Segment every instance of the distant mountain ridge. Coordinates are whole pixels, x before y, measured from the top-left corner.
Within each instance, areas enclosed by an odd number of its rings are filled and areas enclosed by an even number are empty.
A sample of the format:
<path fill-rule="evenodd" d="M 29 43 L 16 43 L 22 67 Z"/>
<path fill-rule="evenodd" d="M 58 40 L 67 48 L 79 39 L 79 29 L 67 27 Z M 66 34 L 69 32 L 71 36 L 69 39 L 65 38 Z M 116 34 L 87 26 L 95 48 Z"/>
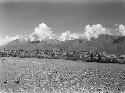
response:
<path fill-rule="evenodd" d="M 60 49 L 65 49 L 71 51 L 88 51 L 90 50 L 100 52 L 104 52 L 104 51 L 108 53 L 120 55 L 123 54 L 125 54 L 125 36 L 115 36 L 104 34 L 106 35 L 101 35 L 97 38 L 92 38 L 92 39 L 88 41 L 87 39 L 78 39 L 62 41 L 56 40 L 40 41 L 24 41 L 26 40 L 21 41 L 17 39 L 17 40 L 12 41 L 5 46 L 3 47 L 7 49 L 11 49 L 18 50 L 16 49 L 31 50 L 39 49 L 43 50 L 46 49 L 50 50 L 55 49 L 59 50 Z"/>

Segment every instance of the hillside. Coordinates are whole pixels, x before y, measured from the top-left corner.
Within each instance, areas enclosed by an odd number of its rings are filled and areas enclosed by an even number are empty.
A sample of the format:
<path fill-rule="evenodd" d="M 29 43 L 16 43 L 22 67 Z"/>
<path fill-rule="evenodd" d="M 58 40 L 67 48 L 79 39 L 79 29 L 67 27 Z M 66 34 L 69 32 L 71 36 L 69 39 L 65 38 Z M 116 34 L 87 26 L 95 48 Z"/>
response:
<path fill-rule="evenodd" d="M 95 51 L 100 52 L 104 51 L 108 53 L 119 54 L 117 55 L 121 54 L 125 54 L 125 39 L 124 35 L 123 37 L 108 35 L 100 35 L 97 39 L 93 38 L 90 40 L 89 41 L 85 39 L 79 39 L 71 40 L 61 41 L 57 40 L 41 41 L 25 41 L 15 40 L 11 42 L 7 45 L 4 47 L 7 49 L 20 49 L 29 50 L 42 49 L 40 50 L 46 49 L 50 50 L 55 49 L 64 49 L 72 51 L 87 51 L 91 50 Z"/>

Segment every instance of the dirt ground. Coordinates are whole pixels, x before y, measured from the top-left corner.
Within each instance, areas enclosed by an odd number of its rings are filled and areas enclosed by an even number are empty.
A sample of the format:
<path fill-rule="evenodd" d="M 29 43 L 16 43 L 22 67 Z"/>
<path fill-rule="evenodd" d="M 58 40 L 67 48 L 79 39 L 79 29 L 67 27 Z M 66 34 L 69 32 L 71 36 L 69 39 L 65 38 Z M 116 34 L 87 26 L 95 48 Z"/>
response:
<path fill-rule="evenodd" d="M 125 93 L 125 65 L 121 64 L 101 63 L 89 62 L 91 63 L 85 62 L 81 62 L 64 60 L 54 59 L 47 59 L 27 58 L 16 58 L 11 57 L 7 58 L 0 58 L 0 93 Z"/>

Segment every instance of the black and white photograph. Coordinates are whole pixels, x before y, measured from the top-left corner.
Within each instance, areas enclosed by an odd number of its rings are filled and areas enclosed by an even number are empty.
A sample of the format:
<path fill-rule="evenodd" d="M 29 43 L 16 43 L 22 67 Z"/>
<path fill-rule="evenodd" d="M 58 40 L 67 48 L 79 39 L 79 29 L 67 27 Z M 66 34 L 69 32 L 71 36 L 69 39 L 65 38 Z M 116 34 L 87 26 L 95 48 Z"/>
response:
<path fill-rule="evenodd" d="M 0 0 L 0 93 L 125 93 L 125 0 Z"/>

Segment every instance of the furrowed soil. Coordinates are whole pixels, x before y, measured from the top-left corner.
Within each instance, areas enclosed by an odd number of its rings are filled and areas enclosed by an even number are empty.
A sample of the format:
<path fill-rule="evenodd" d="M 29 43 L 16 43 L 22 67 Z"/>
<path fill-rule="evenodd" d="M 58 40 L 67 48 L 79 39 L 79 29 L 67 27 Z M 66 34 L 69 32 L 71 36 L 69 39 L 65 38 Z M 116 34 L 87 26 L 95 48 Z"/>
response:
<path fill-rule="evenodd" d="M 0 93 L 125 93 L 125 65 L 121 64 L 101 63 L 89 62 L 91 63 L 85 62 L 71 61 L 67 60 L 51 59 L 46 59 L 26 58 L 16 58 L 11 57 L 7 58 L 0 58 Z"/>

